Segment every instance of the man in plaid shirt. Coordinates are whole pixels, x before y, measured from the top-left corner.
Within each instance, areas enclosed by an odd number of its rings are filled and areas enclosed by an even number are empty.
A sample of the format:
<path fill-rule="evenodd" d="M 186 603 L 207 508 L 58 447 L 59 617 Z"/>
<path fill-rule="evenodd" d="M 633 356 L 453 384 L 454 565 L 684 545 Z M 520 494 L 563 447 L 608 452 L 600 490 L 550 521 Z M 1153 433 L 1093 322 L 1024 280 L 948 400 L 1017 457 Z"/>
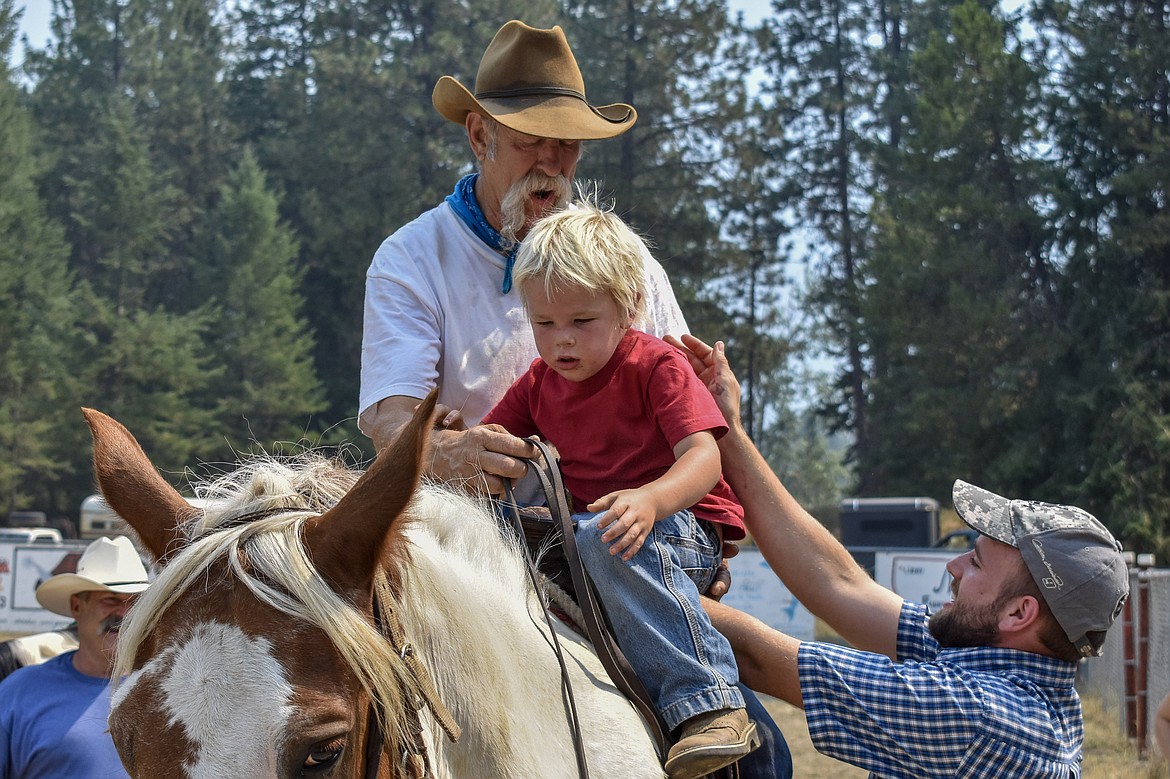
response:
<path fill-rule="evenodd" d="M 686 335 L 682 346 L 721 407 L 732 430 L 719 442 L 724 474 L 745 507 L 748 528 L 768 562 L 798 599 L 851 643 L 851 647 L 793 639 L 734 609 L 713 601 L 705 602 L 715 624 L 732 641 L 743 680 L 751 687 L 804 708 L 812 741 L 820 752 L 866 769 L 875 777 L 1080 777 L 1084 720 L 1074 683 L 1077 659 L 1097 655 L 1129 592 L 1129 578 L 1119 545 L 1103 524 L 1078 507 L 1009 499 L 956 480 L 952 499 L 961 518 L 981 534 L 972 550 L 949 562 L 953 599 L 934 615 L 874 582 L 836 539 L 792 498 L 754 447 L 739 421 L 739 388 L 718 342 L 714 349 Z"/>

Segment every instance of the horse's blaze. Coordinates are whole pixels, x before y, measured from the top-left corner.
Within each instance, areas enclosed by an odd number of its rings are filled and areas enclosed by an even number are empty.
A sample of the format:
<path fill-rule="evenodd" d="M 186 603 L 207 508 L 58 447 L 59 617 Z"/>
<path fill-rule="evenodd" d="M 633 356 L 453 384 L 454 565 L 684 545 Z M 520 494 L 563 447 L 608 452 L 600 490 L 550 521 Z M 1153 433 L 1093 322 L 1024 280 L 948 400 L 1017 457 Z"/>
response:
<path fill-rule="evenodd" d="M 212 621 L 199 624 L 185 641 L 172 645 L 124 680 L 113 702 L 114 711 L 125 702 L 131 706 L 138 685 L 149 685 L 159 698 L 158 711 L 150 712 L 171 727 L 181 727 L 187 741 L 194 745 L 193 753 L 183 763 L 188 779 L 208 779 L 230 776 L 278 776 L 274 745 L 280 741 L 293 708 L 290 703 L 294 694 L 267 639 L 248 636 L 237 626 Z M 159 756 L 137 755 L 135 761 Z M 138 712 L 139 719 L 149 719 L 149 715 Z"/>

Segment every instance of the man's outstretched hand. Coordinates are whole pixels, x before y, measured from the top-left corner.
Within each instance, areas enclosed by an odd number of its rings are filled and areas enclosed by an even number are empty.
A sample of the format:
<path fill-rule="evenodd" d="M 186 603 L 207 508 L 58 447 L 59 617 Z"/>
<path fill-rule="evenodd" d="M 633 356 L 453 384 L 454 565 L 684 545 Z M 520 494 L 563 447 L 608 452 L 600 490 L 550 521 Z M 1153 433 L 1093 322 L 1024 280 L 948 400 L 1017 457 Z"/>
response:
<path fill-rule="evenodd" d="M 740 406 L 740 386 L 728 363 L 723 342 L 718 340 L 713 347 L 699 339 L 688 334 L 682 334 L 681 339 L 671 335 L 665 337 L 666 341 L 680 350 L 687 358 L 699 378 L 709 390 L 728 424 L 733 426 L 739 422 Z"/>

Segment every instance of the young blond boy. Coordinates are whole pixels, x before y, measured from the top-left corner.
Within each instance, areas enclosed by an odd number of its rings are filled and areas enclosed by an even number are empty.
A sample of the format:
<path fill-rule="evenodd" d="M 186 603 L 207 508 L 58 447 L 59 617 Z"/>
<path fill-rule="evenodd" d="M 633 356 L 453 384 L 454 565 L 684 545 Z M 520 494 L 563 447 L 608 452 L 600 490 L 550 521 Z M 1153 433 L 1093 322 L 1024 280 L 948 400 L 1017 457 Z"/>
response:
<path fill-rule="evenodd" d="M 760 743 L 755 724 L 746 714 L 731 646 L 712 626 L 699 602 L 720 561 L 722 541 L 744 538 L 743 509 L 721 476 L 717 438 L 728 431 L 721 413 L 683 355 L 665 342 L 632 328 L 644 296 L 641 239 L 612 212 L 584 202 L 538 221 L 520 246 L 512 275 L 528 314 L 540 356 L 482 421 L 500 425 L 516 436 L 538 435 L 556 446 L 566 487 L 573 494 L 578 549 L 601 597 L 618 641 L 676 740 L 664 766 L 672 779 L 701 777 L 748 754 Z"/>

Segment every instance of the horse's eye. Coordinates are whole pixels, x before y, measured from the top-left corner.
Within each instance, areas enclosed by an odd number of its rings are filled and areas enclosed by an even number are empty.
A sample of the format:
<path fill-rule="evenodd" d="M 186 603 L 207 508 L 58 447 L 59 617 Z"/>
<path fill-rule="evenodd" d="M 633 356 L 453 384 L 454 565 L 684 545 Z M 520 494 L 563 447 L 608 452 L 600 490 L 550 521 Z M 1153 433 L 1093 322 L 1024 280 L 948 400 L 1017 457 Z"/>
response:
<path fill-rule="evenodd" d="M 327 769 L 338 760 L 344 750 L 345 744 L 344 739 L 335 739 L 312 746 L 309 751 L 303 764 L 304 769 L 306 773 L 312 773 L 321 772 Z"/>

